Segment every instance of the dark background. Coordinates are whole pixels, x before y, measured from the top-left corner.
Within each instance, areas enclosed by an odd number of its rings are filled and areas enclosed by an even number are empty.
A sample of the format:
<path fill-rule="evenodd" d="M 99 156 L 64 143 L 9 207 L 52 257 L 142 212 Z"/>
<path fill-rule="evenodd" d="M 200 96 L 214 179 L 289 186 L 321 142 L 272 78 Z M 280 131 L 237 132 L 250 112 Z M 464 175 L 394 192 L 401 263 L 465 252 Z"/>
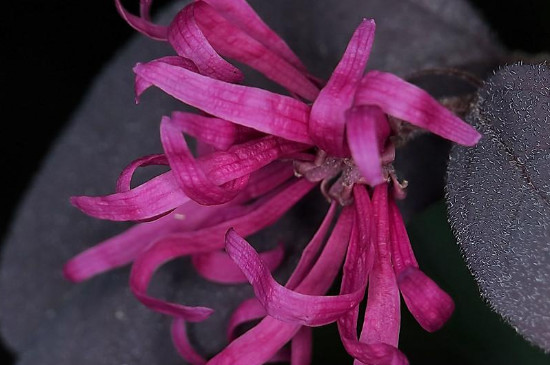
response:
<path fill-rule="evenodd" d="M 0 154 L 3 175 L 2 204 L 0 211 L 0 243 L 4 237 L 17 204 L 39 168 L 43 158 L 85 93 L 91 81 L 115 52 L 134 32 L 118 15 L 112 1 L 68 1 L 56 0 L 44 1 L 18 0 L 4 5 L 2 20 L 0 24 L 0 45 L 2 49 L 0 59 L 0 102 L 3 133 Z M 479 9 L 508 48 L 533 52 L 550 51 L 550 0 L 521 1 L 471 0 Z M 123 2 L 131 10 L 137 9 L 137 0 Z M 169 1 L 165 0 L 156 2 L 156 9 Z M 9 356 L 0 346 L 0 358 Z"/>

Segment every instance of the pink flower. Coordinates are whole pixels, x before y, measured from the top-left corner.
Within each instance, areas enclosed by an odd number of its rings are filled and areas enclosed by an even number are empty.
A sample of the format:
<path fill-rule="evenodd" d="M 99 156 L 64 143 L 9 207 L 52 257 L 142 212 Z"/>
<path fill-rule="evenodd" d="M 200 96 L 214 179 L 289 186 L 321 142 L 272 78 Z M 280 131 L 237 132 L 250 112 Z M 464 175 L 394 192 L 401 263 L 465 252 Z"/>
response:
<path fill-rule="evenodd" d="M 391 74 L 365 69 L 374 39 L 375 21 L 365 19 L 356 30 L 342 58 L 326 85 L 311 76 L 287 45 L 255 13 L 244 0 L 209 0 L 192 2 L 179 12 L 168 28 L 151 23 L 147 14 L 152 1 L 142 0 L 140 18 L 128 13 L 116 0 L 118 10 L 133 27 L 155 39 L 169 41 L 177 54 L 135 66 L 137 97 L 153 85 L 205 114 L 175 112 L 161 121 L 162 154 L 140 158 L 129 165 L 120 176 L 115 194 L 101 197 L 74 197 L 71 202 L 87 214 L 103 219 L 145 221 L 68 261 L 64 275 L 78 282 L 116 267 L 132 263 L 130 289 L 145 306 L 174 318 L 172 336 L 179 353 L 192 364 L 261 364 L 271 359 L 290 360 L 292 364 L 309 364 L 311 356 L 311 327 L 337 322 L 343 344 L 358 364 L 408 364 L 406 357 L 397 349 L 400 323 L 400 293 L 417 322 L 428 331 L 438 330 L 454 312 L 453 300 L 419 269 L 394 199 L 405 196 L 391 165 L 395 153 L 394 138 L 402 133 L 400 127 L 405 121 L 463 145 L 474 145 L 481 136 L 422 90 Z M 147 288 L 156 270 L 169 260 L 190 255 L 197 271 L 207 279 L 223 283 L 251 282 L 256 298 L 243 302 L 231 318 L 228 330 L 229 345 L 208 362 L 189 345 L 185 330 L 185 322 L 200 322 L 212 314 L 212 309 L 168 302 L 147 295 Z M 243 238 L 269 226 L 318 184 L 332 203 L 321 226 L 307 246 L 293 274 L 284 286 L 275 281 L 270 273 L 283 261 L 282 247 L 258 254 Z M 242 85 L 243 73 L 221 56 L 249 65 L 288 90 L 292 97 Z M 136 168 L 152 164 L 168 165 L 171 170 L 131 189 L 129 185 Z M 358 307 L 367 290 L 367 306 L 359 339 L 357 335 Z M 339 295 L 325 296 L 343 265 L 343 276 Z M 261 318 L 259 324 L 235 339 L 235 329 L 239 324 Z M 199 157 L 194 157 L 181 133 L 197 138 Z M 284 346 L 290 342 L 290 353 Z"/>

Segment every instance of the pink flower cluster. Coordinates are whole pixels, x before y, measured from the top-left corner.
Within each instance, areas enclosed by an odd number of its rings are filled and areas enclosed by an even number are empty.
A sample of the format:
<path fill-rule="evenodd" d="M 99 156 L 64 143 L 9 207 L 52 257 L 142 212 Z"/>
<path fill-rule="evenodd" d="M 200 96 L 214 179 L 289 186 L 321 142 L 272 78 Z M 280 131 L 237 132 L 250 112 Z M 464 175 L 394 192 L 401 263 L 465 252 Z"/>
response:
<path fill-rule="evenodd" d="M 203 113 L 176 112 L 162 118 L 160 129 L 164 154 L 143 157 L 131 163 L 121 174 L 115 194 L 99 197 L 73 197 L 72 203 L 90 216 L 117 221 L 133 220 L 142 222 L 71 259 L 65 266 L 65 276 L 76 283 L 116 267 L 132 263 L 130 288 L 145 306 L 173 317 L 172 337 L 180 355 L 192 364 L 258 364 L 281 359 L 296 365 L 311 363 L 311 327 L 337 322 L 343 345 L 358 364 L 408 364 L 406 357 L 397 349 L 400 323 L 400 293 L 411 313 L 426 331 L 437 331 L 447 320 L 455 309 L 452 299 L 418 268 L 395 198 L 404 194 L 391 165 L 395 152 L 394 142 L 404 121 L 461 144 L 474 145 L 481 136 L 424 91 L 392 74 L 365 69 L 374 39 L 375 21 L 365 19 L 355 31 L 339 64 L 326 84 L 310 75 L 292 50 L 262 21 L 245 0 L 195 0 L 179 12 L 168 27 L 153 24 L 148 16 L 152 0 L 141 0 L 141 16 L 132 15 L 116 0 L 117 9 L 130 25 L 152 38 L 168 42 L 177 54 L 135 66 L 137 96 L 153 85 Z M 168 302 L 150 296 L 146 291 L 155 272 L 162 264 L 181 256 L 190 256 L 197 271 L 207 279 L 222 283 L 251 283 L 256 297 L 241 303 L 228 324 L 228 346 L 208 361 L 192 348 L 186 336 L 185 323 L 204 321 L 213 309 Z M 320 227 L 307 246 L 290 279 L 282 286 L 271 275 L 285 256 L 282 247 L 258 254 L 244 238 L 274 223 L 318 184 L 332 202 Z M 242 85 L 243 73 L 224 58 L 246 64 L 287 89 L 290 96 Z M 136 169 L 148 165 L 168 165 L 170 170 L 134 188 L 129 185 Z M 343 276 L 339 295 L 326 295 L 343 265 Z M 357 334 L 359 306 L 367 291 L 367 305 L 359 338 Z M 260 319 L 260 323 L 237 338 L 236 329 L 242 323 Z M 193 156 L 183 134 L 196 138 L 198 157 Z"/>

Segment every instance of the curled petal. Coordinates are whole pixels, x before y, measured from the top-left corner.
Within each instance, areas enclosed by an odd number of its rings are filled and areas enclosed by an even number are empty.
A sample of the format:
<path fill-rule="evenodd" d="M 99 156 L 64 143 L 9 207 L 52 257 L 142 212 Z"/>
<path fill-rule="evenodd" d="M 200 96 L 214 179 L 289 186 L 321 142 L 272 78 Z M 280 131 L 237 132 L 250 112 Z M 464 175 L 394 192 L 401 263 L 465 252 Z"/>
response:
<path fill-rule="evenodd" d="M 227 150 L 230 146 L 244 142 L 254 137 L 258 137 L 259 133 L 251 129 L 237 125 L 233 123 L 217 118 L 199 115 L 194 113 L 182 112 L 173 112 L 171 116 L 171 120 L 174 125 L 183 132 L 205 143 L 214 147 L 218 150 Z"/>
<path fill-rule="evenodd" d="M 364 71 L 372 46 L 374 38 L 375 24 L 373 20 L 363 20 L 353 35 L 343 56 L 326 85 L 322 90 L 312 106 L 309 130 L 311 137 L 320 148 L 333 155 L 344 157 L 348 155 L 344 141 L 345 131 L 345 113 L 352 105 L 355 93 Z"/>
<path fill-rule="evenodd" d="M 324 294 L 328 291 L 337 275 L 340 271 L 347 250 L 354 218 L 353 209 L 350 207 L 345 207 L 338 219 L 332 231 L 324 248 L 313 266 L 302 281 L 297 285 L 295 290 L 300 293 L 317 295 Z M 304 261 L 300 260 L 298 267 Z"/>
<path fill-rule="evenodd" d="M 166 262 L 182 256 L 199 254 L 221 249 L 224 245 L 224 235 L 228 227 L 237 227 L 247 234 L 252 234 L 274 222 L 308 192 L 314 186 L 307 181 L 299 180 L 279 190 L 275 195 L 243 208 L 244 214 L 235 214 L 228 219 L 213 226 L 187 232 L 169 234 L 156 242 L 136 259 L 132 267 L 130 278 L 130 287 L 135 296 L 146 306 L 158 312 L 182 318 L 190 322 L 205 320 L 212 312 L 211 308 L 199 307 L 191 307 L 165 301 L 151 297 L 147 293 L 148 286 L 155 271 Z"/>
<path fill-rule="evenodd" d="M 337 209 L 337 203 L 333 202 L 330 207 L 321 224 L 313 237 L 302 252 L 299 262 L 285 286 L 286 287 L 293 290 L 301 283 L 311 270 L 317 260 L 328 231 L 334 219 Z M 340 235 L 340 237 L 344 237 L 344 235 Z"/>
<path fill-rule="evenodd" d="M 429 332 L 433 332 L 441 328 L 450 317 L 454 310 L 454 303 L 451 297 L 445 292 L 432 280 L 417 268 L 410 266 L 401 272 L 398 277 L 398 285 L 408 309 L 420 325 Z"/>
<path fill-rule="evenodd" d="M 207 363 L 206 359 L 196 352 L 191 345 L 187 336 L 186 324 L 184 319 L 176 317 L 172 322 L 171 330 L 172 340 L 174 344 L 176 349 L 180 355 L 184 360 L 188 362 L 192 365 L 203 365 Z"/>
<path fill-rule="evenodd" d="M 231 228 L 226 235 L 226 251 L 241 269 L 254 288 L 256 296 L 264 306 L 269 315 L 280 320 L 311 326 L 319 326 L 333 322 L 343 314 L 353 308 L 360 302 L 363 293 L 359 291 L 353 293 L 336 296 L 316 296 L 302 294 L 283 287 L 274 280 L 269 271 L 254 249 Z"/>
<path fill-rule="evenodd" d="M 389 126 L 385 115 L 379 107 L 364 106 L 362 107 L 355 107 L 347 112 L 347 138 L 350 150 L 354 161 L 357 165 L 361 173 L 369 185 L 375 186 L 385 181 L 382 171 L 381 164 L 381 153 L 383 149 L 385 141 L 389 134 Z"/>
<path fill-rule="evenodd" d="M 222 213 L 218 207 L 203 207 L 192 202 L 188 202 L 171 213 L 154 221 L 135 225 L 124 232 L 108 239 L 88 249 L 69 260 L 65 265 L 63 271 L 66 278 L 71 281 L 80 282 L 103 272 L 129 264 L 158 239 L 168 234 L 178 231 L 182 232 L 199 228 L 207 221 L 211 221 L 213 215 L 221 215 Z"/>
<path fill-rule="evenodd" d="M 151 63 L 163 63 L 175 66 L 184 68 L 193 72 L 198 72 L 198 69 L 194 63 L 190 60 L 186 58 L 178 56 L 166 56 L 150 62 Z M 136 104 L 138 104 L 140 95 L 146 90 L 153 85 L 151 82 L 137 75 L 135 79 L 134 91 L 136 96 L 135 99 Z"/>
<path fill-rule="evenodd" d="M 140 220 L 150 219 L 166 213 L 191 200 L 183 192 L 171 172 L 167 172 L 156 177 L 143 184 L 125 192 L 96 197 L 81 196 L 71 197 L 70 201 L 76 207 L 88 215 L 98 218 L 117 221 Z"/>
<path fill-rule="evenodd" d="M 164 154 L 155 154 L 142 157 L 131 162 L 121 173 L 117 181 L 117 192 L 120 193 L 127 192 L 131 190 L 131 182 L 133 175 L 137 169 L 137 168 L 146 166 L 155 165 L 168 165 L 168 160 Z"/>
<path fill-rule="evenodd" d="M 212 365 L 260 365 L 267 361 L 299 331 L 300 325 L 280 321 L 268 316 L 263 319 L 259 324 L 232 342 L 208 363 Z M 310 274 L 300 283 L 296 290 L 309 294 L 322 294 L 326 292 L 339 271 L 342 259 L 345 253 L 353 219 L 353 211 L 352 207 L 345 207 L 326 246 Z"/>
<path fill-rule="evenodd" d="M 199 274 L 209 280 L 220 283 L 232 284 L 248 282 L 246 278 L 238 267 L 224 251 L 215 251 L 208 253 L 193 256 L 192 263 Z M 275 270 L 280 264 L 284 256 L 284 250 L 282 244 L 273 249 L 259 254 L 261 258 L 271 272 Z"/>
<path fill-rule="evenodd" d="M 228 82 L 238 82 L 242 81 L 244 77 L 241 71 L 221 57 L 212 47 L 197 24 L 195 17 L 195 12 L 196 6 L 201 3 L 191 3 L 178 13 L 168 28 L 168 41 L 180 56 L 187 58 L 193 61 L 202 75 L 211 77 Z"/>
<path fill-rule="evenodd" d="M 385 113 L 408 122 L 414 125 L 427 130 L 442 137 L 460 144 L 468 146 L 475 145 L 482 136 L 475 129 L 463 121 L 439 103 L 425 91 L 392 74 L 378 71 L 371 71 L 362 79 L 356 95 L 355 105 L 375 105 L 380 107 Z"/>
<path fill-rule="evenodd" d="M 177 247 L 169 241 L 161 240 L 154 244 L 153 246 L 138 257 L 132 266 L 130 277 L 130 288 L 133 293 L 144 305 L 157 312 L 181 318 L 190 322 L 197 322 L 202 321 L 209 317 L 213 311 L 211 308 L 203 307 L 195 307 L 172 303 L 151 297 L 147 293 L 147 289 L 154 273 L 160 266 L 176 257 L 205 252 L 207 245 L 203 245 L 197 244 L 197 241 L 189 240 L 181 242 Z"/>
<path fill-rule="evenodd" d="M 267 313 L 261 303 L 255 298 L 250 298 L 250 299 L 243 301 L 232 314 L 230 318 L 227 331 L 227 335 L 229 342 L 233 341 L 236 337 L 236 331 L 237 327 L 244 323 L 249 322 L 255 320 L 261 319 L 267 315 Z"/>
<path fill-rule="evenodd" d="M 269 134 L 281 137 L 292 141 L 312 144 L 308 131 L 309 107 L 305 104 L 292 98 L 255 88 L 231 84 L 218 80 L 203 76 L 183 68 L 159 62 L 135 65 L 134 72 L 140 77 L 160 88 L 180 101 L 200 109 L 214 116 Z"/>
<path fill-rule="evenodd" d="M 200 204 L 209 205 L 223 204 L 233 199 L 247 184 L 249 175 L 245 174 L 220 186 L 211 182 L 192 155 L 179 129 L 173 125 L 168 117 L 163 117 L 161 124 L 161 141 L 166 155 L 169 161 L 175 177 L 181 189 L 192 199 Z"/>
<path fill-rule="evenodd" d="M 250 6 L 246 0 L 234 0 L 230 1 L 222 0 L 203 0 L 208 4 L 214 8 L 230 22 L 234 24 L 253 38 L 260 42 L 268 48 L 282 56 L 290 63 L 300 70 L 305 71 L 305 68 L 299 59 L 288 46 L 274 31 L 269 28 Z"/>
<path fill-rule="evenodd" d="M 153 39 L 163 41 L 167 39 L 167 27 L 154 24 L 150 21 L 148 15 L 144 16 L 143 10 L 148 10 L 149 5 L 142 6 L 142 16 L 140 17 L 134 15 L 130 13 L 124 8 L 119 0 L 115 0 L 115 4 L 118 11 L 122 18 L 131 26 L 136 30 L 141 33 Z"/>
<path fill-rule="evenodd" d="M 196 2 L 197 21 L 203 33 L 214 48 L 224 56 L 245 64 L 261 72 L 268 78 L 278 83 L 290 91 L 310 101 L 314 100 L 319 92 L 318 87 L 302 72 L 280 55 L 274 52 L 230 22 L 204 2 Z"/>

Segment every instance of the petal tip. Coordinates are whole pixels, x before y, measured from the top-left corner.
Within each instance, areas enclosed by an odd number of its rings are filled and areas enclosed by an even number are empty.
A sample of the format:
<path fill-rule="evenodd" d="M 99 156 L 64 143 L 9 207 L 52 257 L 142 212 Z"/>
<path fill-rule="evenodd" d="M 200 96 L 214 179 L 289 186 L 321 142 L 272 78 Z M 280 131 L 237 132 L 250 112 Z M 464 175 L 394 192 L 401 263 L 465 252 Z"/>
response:
<path fill-rule="evenodd" d="M 401 272 L 397 279 L 398 285 L 408 309 L 422 327 L 429 332 L 433 332 L 438 330 L 450 319 L 455 307 L 454 302 L 450 296 L 438 286 L 435 282 L 416 267 L 410 266 Z"/>

